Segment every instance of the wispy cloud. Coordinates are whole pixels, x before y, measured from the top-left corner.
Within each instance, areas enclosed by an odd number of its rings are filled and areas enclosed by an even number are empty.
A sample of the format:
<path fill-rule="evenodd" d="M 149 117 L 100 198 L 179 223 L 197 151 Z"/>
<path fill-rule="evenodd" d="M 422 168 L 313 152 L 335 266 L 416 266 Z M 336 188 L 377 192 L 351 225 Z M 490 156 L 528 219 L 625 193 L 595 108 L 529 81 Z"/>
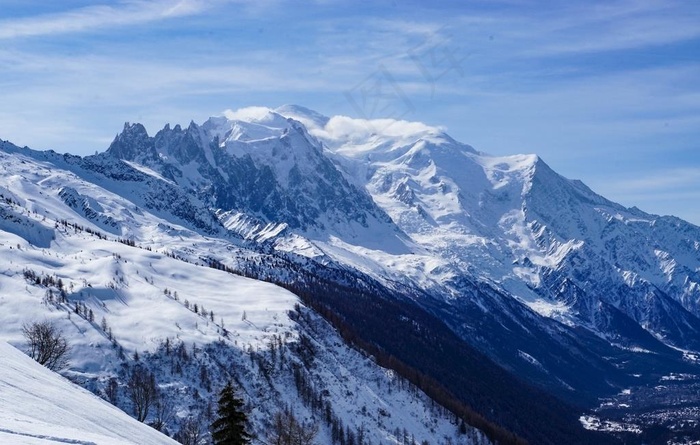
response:
<path fill-rule="evenodd" d="M 634 193 L 649 194 L 647 193 L 665 193 L 682 189 L 693 188 L 700 195 L 700 167 L 689 167 L 673 168 L 661 170 L 645 176 L 628 179 L 613 181 L 610 184 L 617 192 L 625 194 Z"/>
<path fill-rule="evenodd" d="M 0 50 L 0 64 L 18 76 L 41 77 L 42 82 L 25 82 L 25 88 L 18 90 L 7 89 L 3 96 L 5 101 L 16 100 L 18 104 L 35 94 L 37 100 L 43 96 L 43 101 L 62 101 L 74 97 L 75 102 L 83 102 L 88 94 L 98 95 L 113 104 L 131 104 L 178 96 L 191 96 L 200 93 L 234 93 L 254 89 L 259 92 L 266 91 L 337 91 L 344 83 L 325 78 L 311 78 L 303 66 L 297 67 L 290 66 L 286 71 L 280 71 L 274 62 L 248 64 L 251 59 L 264 58 L 265 52 L 261 55 L 254 51 L 241 54 L 246 63 L 228 58 L 205 60 L 199 58 L 192 60 L 135 60 L 127 55 L 83 55 L 43 54 L 41 58 L 30 52 L 10 52 Z M 49 69 L 52 74 L 49 79 L 43 76 Z M 0 77 L 0 87 L 4 83 Z"/>
<path fill-rule="evenodd" d="M 207 8 L 209 3 L 203 0 L 138 0 L 121 3 L 117 6 L 99 5 L 85 7 L 58 13 L 39 15 L 23 18 L 0 20 L 0 38 L 5 40 L 19 38 L 81 32 L 107 28 L 140 24 L 166 19 L 196 14 Z"/>
<path fill-rule="evenodd" d="M 599 191 L 603 191 L 606 197 L 629 206 L 634 205 L 652 213 L 678 216 L 696 224 L 700 224 L 700 211 L 696 205 L 700 197 L 700 167 L 690 165 L 686 167 L 674 167 L 662 169 L 652 168 L 646 171 L 640 170 L 636 177 L 613 180 L 602 180 L 592 186 Z"/>
<path fill-rule="evenodd" d="M 506 17 L 496 23 L 507 27 L 499 26 L 498 31 L 523 43 L 522 47 L 526 56 L 552 56 L 644 48 L 652 46 L 660 46 L 700 38 L 700 29 L 697 25 L 698 16 L 700 9 L 697 5 L 670 1 L 612 1 L 603 3 L 577 2 L 570 2 L 558 7 L 543 11 L 528 11 L 521 15 Z"/>

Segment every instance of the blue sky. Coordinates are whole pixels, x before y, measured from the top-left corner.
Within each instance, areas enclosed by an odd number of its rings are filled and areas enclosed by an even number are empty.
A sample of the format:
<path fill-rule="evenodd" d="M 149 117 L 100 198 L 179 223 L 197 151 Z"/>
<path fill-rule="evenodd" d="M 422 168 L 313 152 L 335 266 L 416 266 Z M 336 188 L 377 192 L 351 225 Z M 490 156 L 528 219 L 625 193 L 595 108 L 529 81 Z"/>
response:
<path fill-rule="evenodd" d="M 125 121 L 143 123 L 152 134 L 166 124 L 201 122 L 226 110 L 255 105 L 301 104 L 327 115 L 343 114 L 355 117 L 397 117 L 446 127 L 451 136 L 489 154 L 536 153 L 563 176 L 579 179 L 610 199 L 654 213 L 673 214 L 700 225 L 700 2 L 662 1 L 452 1 L 346 0 L 291 1 L 171 0 L 86 1 L 0 0 L 0 138 L 35 148 L 82 154 L 104 151 Z"/>

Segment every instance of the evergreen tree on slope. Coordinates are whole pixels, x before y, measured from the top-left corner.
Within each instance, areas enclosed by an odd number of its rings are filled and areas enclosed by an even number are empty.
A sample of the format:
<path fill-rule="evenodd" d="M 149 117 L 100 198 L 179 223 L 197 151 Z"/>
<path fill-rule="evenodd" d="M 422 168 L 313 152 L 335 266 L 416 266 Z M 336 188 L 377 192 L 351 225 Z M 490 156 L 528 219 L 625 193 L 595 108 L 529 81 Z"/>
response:
<path fill-rule="evenodd" d="M 230 382 L 221 390 L 218 402 L 217 415 L 217 419 L 211 424 L 213 443 L 219 445 L 244 445 L 250 443 L 251 436 L 245 429 L 247 420 L 247 416 L 243 410 L 244 402 L 236 396 L 235 392 Z"/>

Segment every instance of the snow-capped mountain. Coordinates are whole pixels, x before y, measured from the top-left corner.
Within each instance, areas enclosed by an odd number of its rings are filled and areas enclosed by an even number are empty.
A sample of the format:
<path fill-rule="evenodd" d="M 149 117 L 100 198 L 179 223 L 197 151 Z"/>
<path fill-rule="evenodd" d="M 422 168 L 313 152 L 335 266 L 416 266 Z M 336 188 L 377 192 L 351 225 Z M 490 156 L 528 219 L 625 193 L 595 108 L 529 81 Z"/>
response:
<path fill-rule="evenodd" d="M 367 193 L 349 184 L 324 153 L 318 141 L 310 136 L 303 125 L 267 109 L 257 108 L 234 114 L 229 118 L 211 118 L 201 126 L 192 123 L 185 129 L 167 126 L 151 138 L 140 124 L 126 125 L 107 150 L 106 155 L 116 159 L 129 161 L 157 172 L 165 178 L 193 192 L 211 207 L 222 210 L 222 221 L 240 217 L 241 210 L 247 217 L 283 225 L 277 231 L 288 228 L 301 230 L 309 238 L 332 235 L 385 250 L 402 249 L 401 233 L 385 213 L 378 208 Z"/>
<path fill-rule="evenodd" d="M 403 282 L 409 280 L 430 293 L 433 301 L 424 304 L 450 323 L 455 331 L 506 367 L 565 393 L 606 391 L 605 386 L 627 385 L 629 376 L 645 373 L 628 365 L 644 361 L 643 369 L 663 370 L 670 361 L 681 367 L 694 363 L 695 352 L 699 347 L 698 290 L 700 258 L 700 228 L 675 218 L 650 215 L 635 208 L 627 209 L 596 194 L 580 182 L 560 177 L 535 155 L 488 156 L 450 138 L 443 130 L 418 123 L 383 120 L 367 121 L 339 116 L 322 119 L 302 107 L 279 108 L 280 113 L 303 122 L 322 143 L 350 181 L 364 188 L 416 246 L 413 255 L 387 257 L 383 252 L 361 251 L 361 255 L 328 249 L 339 260 L 376 276 Z M 627 352 L 637 351 L 633 360 Z"/>
<path fill-rule="evenodd" d="M 431 257 L 437 256 L 463 269 L 471 268 L 476 276 L 495 283 L 543 315 L 594 326 L 602 315 L 599 302 L 610 304 L 665 342 L 677 347 L 697 349 L 700 294 L 700 228 L 676 218 L 651 215 L 634 208 L 627 209 L 596 194 L 579 181 L 568 180 L 557 174 L 535 155 L 500 157 L 488 156 L 453 140 L 440 129 L 400 122 L 376 123 L 340 117 L 320 121 L 316 116 L 306 117 L 302 108 L 286 107 L 288 114 L 310 124 L 310 132 L 321 140 L 355 183 L 363 185 L 377 203 L 415 243 L 431 251 Z M 684 329 L 671 326 L 672 318 Z M 385 132 L 367 131 L 382 126 Z"/>
<path fill-rule="evenodd" d="M 166 380 L 175 401 L 188 385 L 211 397 L 213 378 L 238 380 L 257 411 L 251 411 L 257 428 L 265 429 L 266 415 L 283 400 L 308 420 L 320 415 L 283 386 L 300 384 L 294 369 L 306 368 L 336 417 L 357 431 L 373 430 L 372 440 L 401 443 L 394 431 L 415 424 L 414 435 L 435 443 L 453 439 L 448 420 L 427 409 L 426 395 L 411 400 L 391 391 L 392 374 L 376 365 L 410 370 L 410 381 L 431 396 L 450 394 L 482 416 L 536 443 L 589 442 L 571 423 L 567 406 L 542 412 L 546 396 L 521 383 L 522 379 L 569 402 L 593 409 L 602 398 L 654 386 L 669 375 L 700 376 L 700 228 L 675 218 L 655 216 L 605 200 L 580 182 L 561 177 L 535 155 L 489 156 L 451 138 L 443 129 L 413 122 L 326 117 L 297 105 L 273 109 L 256 107 L 227 112 L 200 125 L 165 127 L 151 137 L 141 124 L 127 124 L 105 152 L 86 158 L 27 150 L 2 142 L 0 233 L 5 235 L 3 257 L 16 262 L 0 279 L 0 284 L 30 301 L 45 300 L 32 316 L 65 317 L 66 303 L 46 304 L 47 288 L 28 286 L 22 269 L 29 267 L 41 276 L 56 275 L 74 284 L 67 302 L 106 316 L 117 340 L 106 341 L 97 325 L 77 320 L 81 349 L 71 371 L 99 393 L 111 376 L 123 383 L 135 351 Z M 174 360 L 164 348 L 164 341 L 193 346 L 197 364 Z M 20 320 L 12 320 L 0 334 L 18 346 Z M 283 286 L 302 298 L 302 306 L 293 294 L 257 281 L 230 276 L 230 271 Z M 681 431 L 687 416 L 679 410 L 664 421 Z M 221 372 L 219 355 L 238 365 L 237 372 Z M 317 367 L 309 368 L 302 345 L 311 344 Z M 474 428 L 468 437 L 474 444 L 488 440 Z M 377 364 L 344 345 L 346 341 L 373 357 Z M 134 318 L 149 328 L 136 336 Z M 254 382 L 256 373 L 264 373 L 267 386 Z M 204 401 L 191 410 L 206 411 Z M 498 434 L 483 426 L 492 440 Z M 698 399 L 682 402 L 700 407 Z M 249 295 L 271 295 L 258 301 Z M 326 437 L 333 436 L 331 420 Z"/>

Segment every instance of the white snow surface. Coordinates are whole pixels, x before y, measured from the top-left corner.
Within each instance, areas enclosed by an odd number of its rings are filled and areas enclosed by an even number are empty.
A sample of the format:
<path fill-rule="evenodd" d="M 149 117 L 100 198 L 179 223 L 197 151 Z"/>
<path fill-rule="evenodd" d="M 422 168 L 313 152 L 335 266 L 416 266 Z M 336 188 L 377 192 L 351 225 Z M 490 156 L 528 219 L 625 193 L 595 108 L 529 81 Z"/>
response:
<path fill-rule="evenodd" d="M 0 443 L 16 445 L 60 444 L 99 445 L 165 445 L 178 443 L 166 436 L 132 418 L 122 411 L 91 393 L 79 387 L 57 374 L 40 365 L 20 351 L 4 342 L 0 342 L 0 423 Z"/>

